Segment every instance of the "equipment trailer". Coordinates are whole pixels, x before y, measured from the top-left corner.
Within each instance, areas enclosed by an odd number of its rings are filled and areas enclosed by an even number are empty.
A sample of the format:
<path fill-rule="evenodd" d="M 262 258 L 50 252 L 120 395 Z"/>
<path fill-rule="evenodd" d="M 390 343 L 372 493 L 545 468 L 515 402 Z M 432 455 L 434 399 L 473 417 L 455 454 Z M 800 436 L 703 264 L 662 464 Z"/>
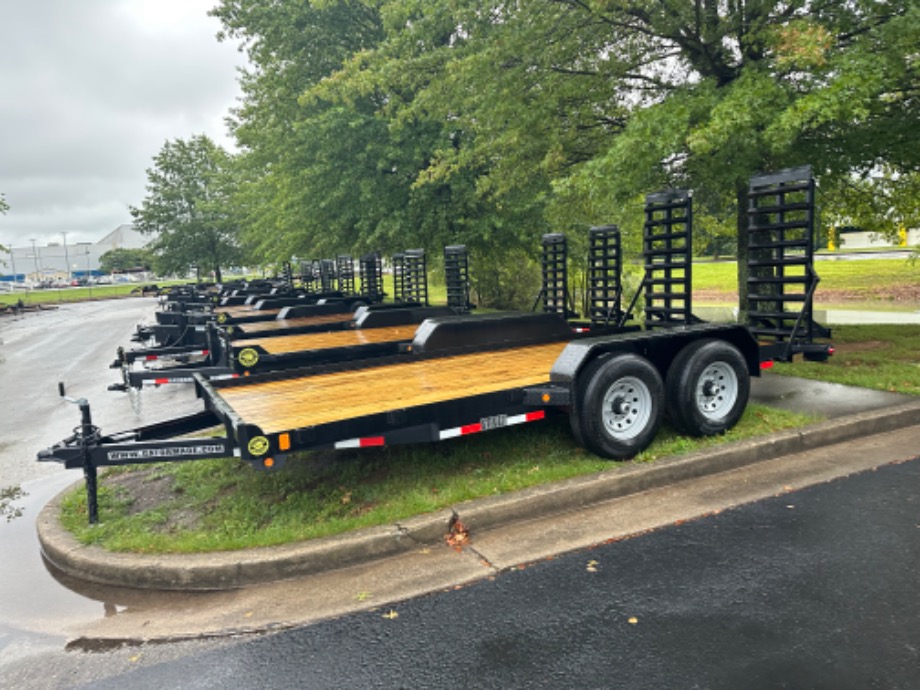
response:
<path fill-rule="evenodd" d="M 650 444 L 667 410 L 680 430 L 693 435 L 712 435 L 731 428 L 744 412 L 749 392 L 749 376 L 760 375 L 759 348 L 747 328 L 736 325 L 697 324 L 674 329 L 575 338 L 566 320 L 555 314 L 436 317 L 425 322 L 413 340 L 411 357 L 370 360 L 230 380 L 208 381 L 198 373 L 193 376 L 205 409 L 197 414 L 104 437 L 92 424 L 87 401 L 80 401 L 84 423 L 72 437 L 39 454 L 39 459 L 62 461 L 67 468 L 83 468 L 93 512 L 97 467 L 236 456 L 258 467 L 277 467 L 289 453 L 322 448 L 338 449 L 437 441 L 543 419 L 549 410 L 567 410 L 576 439 L 595 454 L 612 459 L 630 458 Z M 179 436 L 218 425 L 224 428 L 221 438 L 175 439 Z"/>
<path fill-rule="evenodd" d="M 619 312 L 618 297 L 596 311 L 606 319 L 618 314 L 618 332 L 574 334 L 566 318 L 568 301 L 563 294 L 544 298 L 545 313 L 448 316 L 426 320 L 417 331 L 408 355 L 334 364 L 213 382 L 195 373 L 196 390 L 205 408 L 197 414 L 108 436 L 93 427 L 88 402 L 79 400 L 83 422 L 73 436 L 38 454 L 39 460 L 64 462 L 65 467 L 84 469 L 91 523 L 96 520 L 96 477 L 97 467 L 236 456 L 258 468 L 278 467 L 292 452 L 326 448 L 343 449 L 438 441 L 543 419 L 552 411 L 567 413 L 576 442 L 602 457 L 618 460 L 632 457 L 650 445 L 666 413 L 675 429 L 692 436 L 716 435 L 733 427 L 743 414 L 750 393 L 750 379 L 778 358 L 795 354 L 794 346 L 777 353 L 777 341 L 759 342 L 752 329 L 744 325 L 702 323 L 690 311 L 690 194 L 678 191 L 647 197 L 644 237 L 646 320 L 644 331 L 623 326 L 629 314 Z M 215 426 L 224 428 L 220 437 L 176 438 Z M 799 351 L 818 356 L 832 352 L 828 344 Z M 807 344 L 795 328 L 791 334 L 797 347 Z M 777 327 L 772 338 L 790 338 L 790 333 Z"/>
<path fill-rule="evenodd" d="M 397 290 L 404 303 L 359 307 L 353 315 L 335 304 L 285 308 L 276 320 L 218 329 L 211 325 L 206 349 L 187 347 L 118 351 L 118 358 L 109 366 L 122 369 L 123 383 L 110 385 L 109 390 L 124 391 L 146 385 L 192 382 L 191 374 L 197 372 L 208 378 L 223 378 L 310 365 L 397 354 L 406 351 L 414 336 L 416 328 L 427 318 L 468 312 L 471 306 L 468 297 L 468 258 L 465 246 L 457 245 L 444 248 L 445 264 L 452 269 L 447 271 L 448 305 L 443 307 L 413 306 L 407 293 Z M 427 303 L 427 275 L 423 268 L 415 271 L 411 299 Z M 164 366 L 141 371 L 135 369 L 136 362 L 161 364 L 179 361 L 183 366 Z M 411 254 L 424 262 L 424 252 L 415 249 Z M 290 313 L 313 315 L 285 318 Z"/>
<path fill-rule="evenodd" d="M 145 363 L 181 362 L 181 365 L 139 369 L 133 367 L 140 357 L 137 351 L 119 351 L 119 357 L 109 367 L 122 369 L 123 383 L 109 386 L 109 390 L 120 391 L 144 386 L 192 382 L 192 373 L 199 373 L 207 378 L 224 378 L 310 365 L 397 354 L 408 349 L 418 326 L 427 318 L 457 313 L 448 307 L 424 307 L 377 310 L 362 307 L 354 314 L 348 314 L 349 320 L 288 327 L 279 335 L 269 333 L 263 337 L 240 337 L 212 330 L 208 348 L 196 351 L 185 348 L 168 348 L 163 352 L 154 351 L 142 356 Z M 193 355 L 198 355 L 199 361 L 188 361 Z"/>

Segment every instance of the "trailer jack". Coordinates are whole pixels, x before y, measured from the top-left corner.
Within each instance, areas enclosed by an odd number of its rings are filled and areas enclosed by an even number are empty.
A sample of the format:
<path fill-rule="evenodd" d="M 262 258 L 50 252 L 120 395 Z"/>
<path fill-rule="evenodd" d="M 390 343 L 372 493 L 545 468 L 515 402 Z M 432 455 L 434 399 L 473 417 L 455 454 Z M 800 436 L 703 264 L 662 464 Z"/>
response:
<path fill-rule="evenodd" d="M 82 465 L 87 495 L 87 507 L 89 524 L 98 524 L 98 485 L 97 468 L 91 459 L 90 448 L 99 442 L 101 435 L 100 429 L 94 425 L 93 426 L 89 402 L 84 398 L 73 398 L 66 395 L 64 383 L 59 381 L 58 387 L 60 396 L 66 401 L 78 405 L 81 415 L 81 424 L 74 429 L 74 434 L 68 441 L 79 445 L 81 449 Z"/>

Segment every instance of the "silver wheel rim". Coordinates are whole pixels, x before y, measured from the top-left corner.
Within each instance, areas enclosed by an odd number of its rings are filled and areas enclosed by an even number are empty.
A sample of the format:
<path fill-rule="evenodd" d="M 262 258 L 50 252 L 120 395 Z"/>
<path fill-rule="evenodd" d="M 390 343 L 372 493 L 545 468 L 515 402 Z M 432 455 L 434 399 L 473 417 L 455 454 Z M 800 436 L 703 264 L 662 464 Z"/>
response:
<path fill-rule="evenodd" d="M 602 404 L 602 419 L 606 432 L 612 437 L 618 440 L 627 440 L 638 436 L 647 426 L 652 414 L 652 395 L 647 385 L 640 379 L 630 376 L 619 379 L 608 388 Z"/>
<path fill-rule="evenodd" d="M 704 418 L 711 421 L 721 420 L 732 410 L 738 398 L 739 392 L 738 378 L 733 368 L 724 362 L 713 362 L 707 366 L 698 380 L 695 391 L 695 400 L 697 408 Z"/>

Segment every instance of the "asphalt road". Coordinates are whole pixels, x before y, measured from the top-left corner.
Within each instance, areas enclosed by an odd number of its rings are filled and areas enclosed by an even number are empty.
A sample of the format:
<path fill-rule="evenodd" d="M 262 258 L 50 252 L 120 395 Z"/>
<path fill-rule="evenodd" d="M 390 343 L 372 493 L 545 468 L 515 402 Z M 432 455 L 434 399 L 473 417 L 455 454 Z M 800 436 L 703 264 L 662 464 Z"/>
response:
<path fill-rule="evenodd" d="M 62 472 L 58 463 L 42 464 L 35 461 L 36 452 L 68 436 L 79 422 L 78 408 L 62 400 L 58 395 L 57 382 L 65 382 L 67 396 L 90 400 L 95 423 L 110 432 L 177 415 L 185 410 L 196 411 L 200 406 L 187 386 L 165 387 L 143 398 L 140 415 L 135 414 L 127 395 L 107 392 L 107 385 L 120 381 L 120 373 L 106 368 L 115 357 L 117 347 L 140 346 L 129 342 L 136 323 L 152 322 L 157 301 L 147 297 L 68 304 L 54 310 L 28 313 L 18 317 L 0 317 L 0 395 L 3 413 L 0 417 L 0 487 L 14 485 Z"/>
<path fill-rule="evenodd" d="M 486 581 L 374 610 L 268 635 L 240 639 L 182 642 L 96 653 L 30 650 L 19 662 L 0 667 L 3 686 L 21 688 L 211 688 L 242 687 L 289 688 L 836 688 L 917 688 L 920 679 L 920 458 L 865 472 L 623 540 L 514 569 Z"/>

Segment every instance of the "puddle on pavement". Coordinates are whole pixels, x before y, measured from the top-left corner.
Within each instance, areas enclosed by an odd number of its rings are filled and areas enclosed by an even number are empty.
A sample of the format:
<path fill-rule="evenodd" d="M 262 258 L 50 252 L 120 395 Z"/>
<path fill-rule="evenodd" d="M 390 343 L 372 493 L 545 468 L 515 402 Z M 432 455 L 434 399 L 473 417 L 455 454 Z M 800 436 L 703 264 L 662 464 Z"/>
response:
<path fill-rule="evenodd" d="M 73 632 L 102 620 L 130 612 L 148 611 L 153 615 L 165 615 L 217 597 L 221 593 L 160 592 L 98 585 L 73 578 L 59 571 L 42 557 L 36 530 L 36 519 L 48 501 L 79 478 L 79 474 L 64 471 L 46 478 L 23 483 L 8 502 L 6 510 L 16 513 L 16 518 L 0 518 L 0 539 L 3 545 L 3 557 L 0 561 L 0 590 L 3 594 L 3 605 L 0 609 L 0 628 L 43 634 L 72 636 Z"/>
<path fill-rule="evenodd" d="M 17 503 L 28 495 L 22 489 L 19 485 L 0 487 L 0 519 L 4 519 L 8 522 L 23 516 L 23 508 Z"/>
<path fill-rule="evenodd" d="M 829 419 L 895 405 L 917 400 L 914 396 L 866 389 L 856 387 L 784 376 L 768 373 L 760 377 L 751 379 L 751 401 L 766 405 L 797 412 L 816 414 Z"/>

